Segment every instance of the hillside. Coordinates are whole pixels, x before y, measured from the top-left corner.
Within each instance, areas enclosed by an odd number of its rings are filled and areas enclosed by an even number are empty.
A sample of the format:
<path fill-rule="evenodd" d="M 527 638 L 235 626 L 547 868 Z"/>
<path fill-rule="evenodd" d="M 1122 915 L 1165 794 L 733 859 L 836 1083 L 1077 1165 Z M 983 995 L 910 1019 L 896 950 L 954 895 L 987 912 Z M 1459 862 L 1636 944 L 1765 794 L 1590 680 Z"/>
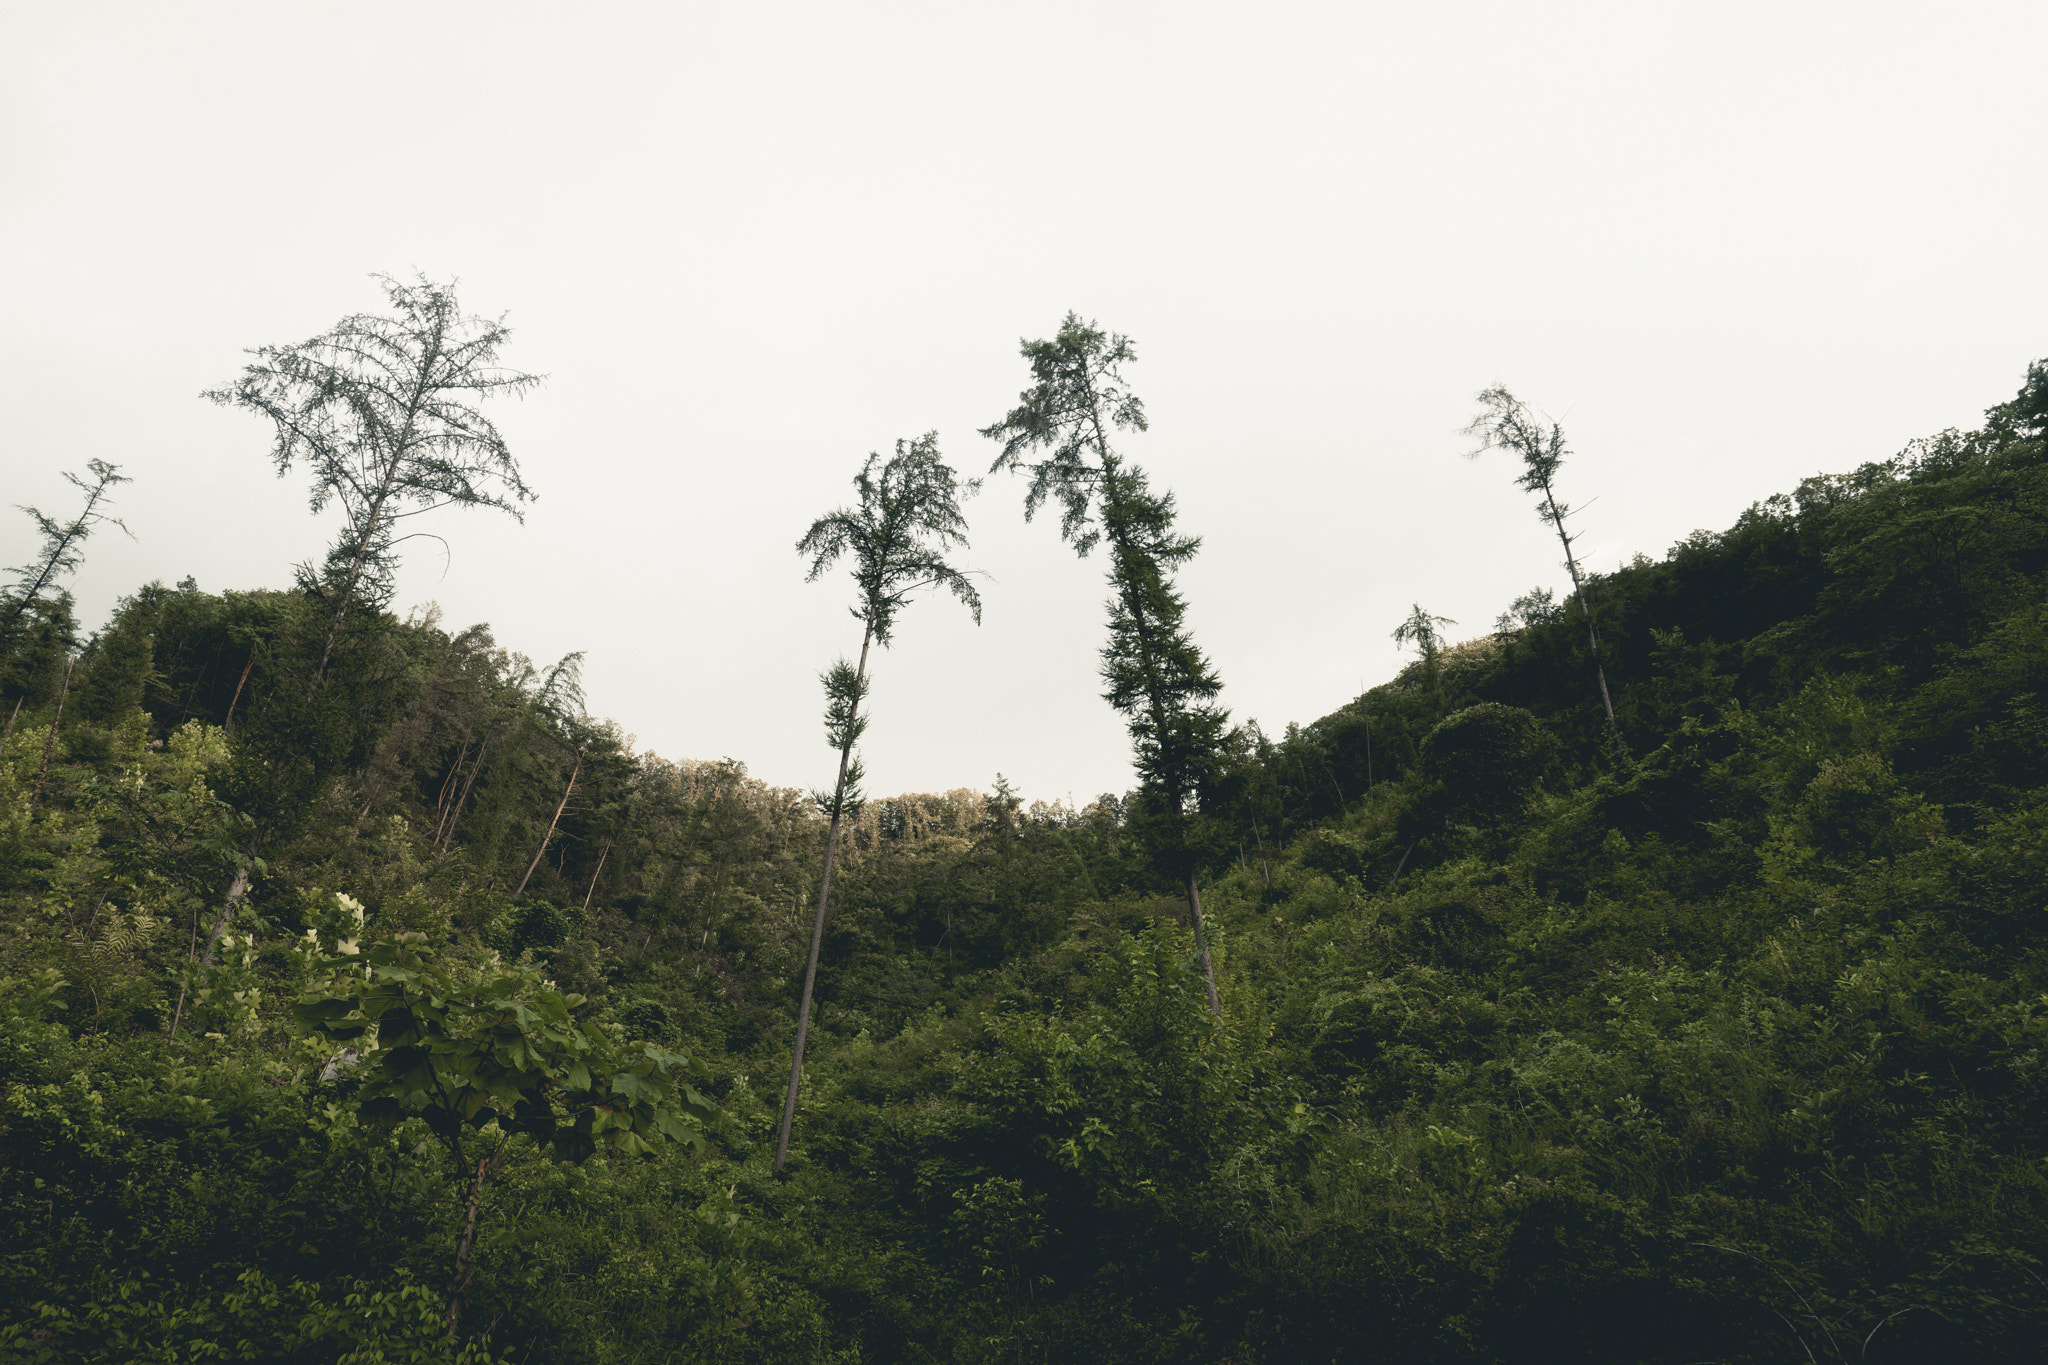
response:
<path fill-rule="evenodd" d="M 488 629 L 354 610 L 321 668 L 331 611 L 319 588 L 238 593 L 142 586 L 68 665 L 69 599 L 37 598 L 0 639 L 0 1123 L 0 1360 L 441 1360 L 453 1298 L 463 1359 L 528 1361 L 2032 1361 L 2048 1347 L 2048 548 L 2048 368 L 2012 404 L 1848 474 L 1821 477 L 1589 585 L 1623 750 L 1610 744 L 1583 622 L 1542 593 L 1518 600 L 1490 635 L 1431 651 L 1399 677 L 1282 736 L 1232 730 L 1191 823 L 1223 1014 L 1209 1014 L 1180 881 L 1160 868 L 1161 806 L 1143 790 L 1072 809 L 971 790 L 868 801 L 845 837 L 788 1172 L 771 1171 L 825 831 L 811 796 L 759 782 L 738 762 L 666 762 L 583 712 L 575 656 L 543 667 L 498 644 Z M 451 1101 L 407 1080 L 412 1050 L 459 1055 L 476 1093 Z M 449 1004 L 376 1004 L 364 963 Z"/>

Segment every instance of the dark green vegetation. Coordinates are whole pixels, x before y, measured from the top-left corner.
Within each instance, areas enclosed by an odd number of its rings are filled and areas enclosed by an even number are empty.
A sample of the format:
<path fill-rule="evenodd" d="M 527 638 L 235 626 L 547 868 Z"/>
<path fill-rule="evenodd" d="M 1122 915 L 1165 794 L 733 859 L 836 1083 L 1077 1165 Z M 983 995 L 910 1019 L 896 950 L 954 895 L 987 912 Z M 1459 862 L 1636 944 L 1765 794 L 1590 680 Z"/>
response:
<path fill-rule="evenodd" d="M 312 575 L 296 592 L 136 591 L 67 670 L 68 602 L 46 592 L 9 627 L 0 699 L 23 702 L 0 763 L 0 1344 L 9 1360 L 444 1360 L 453 1287 L 464 1357 L 543 1361 L 2025 1361 L 2048 1340 L 2048 461 L 2048 369 L 1983 426 L 1758 504 L 1735 525 L 1584 585 L 1626 754 L 1611 743 L 1584 622 L 1533 592 L 1493 636 L 1436 649 L 1396 680 L 1279 740 L 1233 730 L 1178 813 L 1141 794 L 1070 811 L 968 792 L 870 802 L 846 822 L 788 1179 L 769 1173 L 825 837 L 817 808 L 726 763 L 669 765 L 581 714 L 573 659 L 543 670 L 471 630 L 335 604 Z M 1195 860 L 1223 1013 L 1209 1013 L 1178 849 Z M 373 1010 L 395 1030 L 375 1052 L 341 1051 Z"/>

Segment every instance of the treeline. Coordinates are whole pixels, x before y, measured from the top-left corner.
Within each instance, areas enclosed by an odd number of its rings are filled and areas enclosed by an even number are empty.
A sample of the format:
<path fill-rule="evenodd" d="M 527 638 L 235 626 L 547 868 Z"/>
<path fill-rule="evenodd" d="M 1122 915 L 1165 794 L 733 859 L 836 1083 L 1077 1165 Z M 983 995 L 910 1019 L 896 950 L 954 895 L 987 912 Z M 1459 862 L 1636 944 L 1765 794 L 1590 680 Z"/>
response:
<path fill-rule="evenodd" d="M 1075 319 L 1024 350 L 1032 384 L 987 435 L 1112 585 L 1103 685 L 1130 725 L 1141 785 L 1076 811 L 993 790 L 862 800 L 856 765 L 865 663 L 827 671 L 827 732 L 843 780 L 816 794 L 764 785 L 736 761 L 668 763 L 583 712 L 576 655 L 542 667 L 470 629 L 387 611 L 393 531 L 368 471 L 403 469 L 403 392 L 350 400 L 320 429 L 274 387 L 339 352 L 278 347 L 220 395 L 281 422 L 277 459 L 308 462 L 349 510 L 348 535 L 287 592 L 141 588 L 83 643 L 60 583 L 108 512 L 112 469 L 94 467 L 80 519 L 36 518 L 45 549 L 6 602 L 0 765 L 0 1351 L 29 1360 L 1367 1360 L 2034 1359 L 2044 1343 L 2044 1047 L 2048 1047 L 2048 719 L 2048 367 L 1984 423 L 1758 504 L 1734 526 L 1601 576 L 1574 562 L 1575 596 L 1531 590 L 1474 640 L 1418 604 L 1396 634 L 1420 656 L 1397 679 L 1278 737 L 1229 721 L 1172 579 L 1198 545 L 1111 437 L 1144 424 L 1126 341 Z M 869 649 L 942 577 L 951 475 L 930 437 L 862 467 L 858 497 L 805 540 L 814 572 L 850 564 Z M 1549 533 L 1565 537 L 1562 430 L 1492 389 L 1474 436 L 1516 454 Z M 518 469 L 465 407 L 463 460 L 413 471 L 419 509 L 466 498 L 517 511 Z M 503 337 L 424 284 L 333 336 L 467 338 L 490 386 Z M 922 506 L 925 561 L 879 530 Z M 321 465 L 287 425 L 359 460 Z"/>

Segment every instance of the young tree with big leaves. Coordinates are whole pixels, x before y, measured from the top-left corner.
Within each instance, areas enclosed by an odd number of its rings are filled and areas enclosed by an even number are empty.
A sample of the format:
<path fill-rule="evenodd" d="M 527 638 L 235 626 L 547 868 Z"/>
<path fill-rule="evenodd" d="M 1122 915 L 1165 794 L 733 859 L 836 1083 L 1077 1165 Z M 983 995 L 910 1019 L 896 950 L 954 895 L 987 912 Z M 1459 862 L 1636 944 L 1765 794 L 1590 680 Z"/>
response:
<path fill-rule="evenodd" d="M 1144 472 L 1119 454 L 1108 439 L 1113 430 L 1142 431 L 1147 427 L 1142 401 L 1129 389 L 1122 368 L 1137 359 L 1131 339 L 1102 331 L 1070 312 L 1053 339 L 1021 343 L 1034 380 L 1015 409 L 981 433 L 1003 445 L 991 468 L 1029 474 L 1024 513 L 1030 521 L 1049 498 L 1061 506 L 1061 535 L 1083 558 L 1105 540 L 1110 548 L 1110 637 L 1102 652 L 1105 700 L 1126 717 L 1141 785 L 1167 813 L 1179 878 L 1184 884 L 1212 1011 L 1221 1014 L 1200 899 L 1190 809 L 1218 766 L 1228 715 L 1216 702 L 1222 682 L 1192 638 L 1172 574 L 1195 556 L 1201 540 L 1176 533 L 1173 495 L 1152 493 Z"/>
<path fill-rule="evenodd" d="M 581 1163 L 602 1148 L 622 1156 L 648 1156 L 663 1139 L 702 1149 L 702 1126 L 716 1110 L 690 1083 L 708 1074 L 701 1062 L 655 1045 L 625 1046 L 575 1018 L 584 997 L 556 990 L 537 970 L 493 960 L 473 974 L 449 968 L 421 934 L 400 932 L 366 940 L 362 905 L 341 895 L 317 909 L 301 950 L 308 986 L 291 1008 L 301 1032 L 344 1048 L 326 1067 L 327 1078 L 351 1078 L 357 1118 L 387 1128 L 417 1117 L 446 1154 L 462 1208 L 444 1317 L 451 1335 L 458 1324 L 474 1273 L 473 1257 L 486 1189 L 519 1143 L 570 1163 Z"/>
<path fill-rule="evenodd" d="M 1567 452 L 1560 423 L 1540 418 L 1503 386 L 1495 385 L 1479 394 L 1480 412 L 1463 431 L 1480 442 L 1466 457 L 1475 458 L 1493 449 L 1507 450 L 1522 459 L 1523 471 L 1516 479 L 1517 485 L 1540 498 L 1539 516 L 1555 530 L 1563 548 L 1576 599 L 1587 629 L 1589 645 L 1610 739 L 1618 759 L 1625 761 L 1628 754 L 1620 733 L 1604 670 L 1600 642 L 1585 591 L 1583 573 L 1575 552 L 1575 538 L 1564 524 L 1573 509 L 1557 500 L 1553 483 Z"/>
<path fill-rule="evenodd" d="M 827 698 L 826 737 L 840 757 L 834 789 L 814 796 L 829 823 L 790 1076 L 775 1157 L 776 1171 L 785 1164 L 798 1096 L 836 853 L 843 821 L 861 805 L 862 768 L 853 751 L 868 723 L 860 709 L 869 689 L 868 666 L 871 646 L 889 646 L 897 617 L 916 592 L 935 588 L 952 593 L 980 623 L 982 602 L 969 574 L 953 567 L 944 556 L 967 545 L 960 497 L 978 489 L 978 480 L 962 484 L 940 457 L 935 430 L 913 441 L 898 440 L 892 459 L 870 453 L 854 482 L 860 501 L 817 518 L 796 548 L 811 560 L 806 582 L 814 582 L 843 557 L 849 557 L 858 593 L 850 613 L 864 623 L 858 664 L 842 658 L 821 676 Z"/>
<path fill-rule="evenodd" d="M 239 379 L 203 395 L 217 403 L 250 411 L 272 422 L 277 436 L 271 453 L 280 477 L 301 462 L 312 472 L 311 511 L 339 501 L 346 521 L 320 575 L 305 567 L 308 583 L 331 599 L 325 642 L 305 687 L 308 701 L 317 692 L 352 604 L 363 594 L 388 595 L 398 543 L 426 532 L 400 534 L 402 522 L 446 506 L 490 507 L 523 519 L 518 505 L 533 498 L 503 437 L 480 407 L 486 397 L 525 394 L 540 378 L 500 367 L 498 353 L 510 334 L 502 320 L 462 314 L 453 285 L 378 276 L 391 306 L 388 314 L 356 314 L 303 344 L 259 347 Z"/>

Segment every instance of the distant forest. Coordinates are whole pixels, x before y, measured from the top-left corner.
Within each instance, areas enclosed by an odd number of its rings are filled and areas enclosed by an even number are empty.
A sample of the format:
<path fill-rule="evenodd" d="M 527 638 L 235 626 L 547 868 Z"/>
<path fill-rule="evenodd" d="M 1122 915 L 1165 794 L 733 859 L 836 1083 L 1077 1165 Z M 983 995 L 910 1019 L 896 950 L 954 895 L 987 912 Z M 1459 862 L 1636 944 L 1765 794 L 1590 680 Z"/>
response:
<path fill-rule="evenodd" d="M 88 633 L 67 590 L 141 482 L 95 460 L 66 508 L 26 509 L 8 543 L 29 546 L 0 619 L 0 1362 L 1514 1362 L 2041 1361 L 2048 1343 L 2048 362 L 1983 422 L 1755 503 L 1733 526 L 1598 574 L 1574 550 L 1565 431 L 1504 388 L 1479 394 L 1470 445 L 1564 556 L 1571 591 L 1530 590 L 1471 639 L 1420 603 L 1388 628 L 1414 657 L 1398 677 L 1277 736 L 1228 715 L 1175 577 L 1198 549 L 1163 481 L 1117 448 L 1145 424 L 1134 343 L 1075 316 L 1022 349 L 1018 406 L 951 451 L 926 434 L 848 469 L 789 562 L 849 604 L 844 658 L 822 657 L 818 791 L 773 787 L 735 761 L 666 761 L 584 711 L 577 656 L 534 662 L 488 629 L 389 609 L 406 539 L 450 506 L 516 514 L 530 495 L 492 405 L 535 381 L 501 363 L 509 334 L 424 278 L 307 343 L 261 348 L 211 399 L 248 414 L 251 446 L 343 513 L 343 534 L 270 591 L 143 584 Z M 863 791 L 861 756 L 874 653 L 943 610 L 980 611 L 954 459 L 1104 572 L 1102 690 L 1129 728 L 1137 787 L 1070 809 L 994 788 L 882 797 Z"/>

